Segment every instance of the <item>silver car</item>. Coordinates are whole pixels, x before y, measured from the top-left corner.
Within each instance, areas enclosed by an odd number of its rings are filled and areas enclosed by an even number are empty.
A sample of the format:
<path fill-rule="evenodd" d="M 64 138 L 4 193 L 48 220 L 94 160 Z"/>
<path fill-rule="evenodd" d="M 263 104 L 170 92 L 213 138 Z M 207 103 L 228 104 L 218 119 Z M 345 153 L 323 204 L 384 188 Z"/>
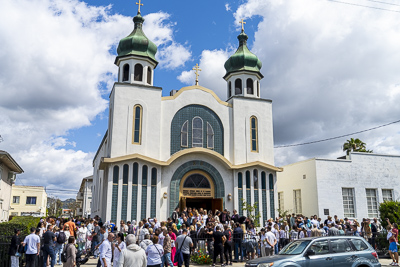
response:
<path fill-rule="evenodd" d="M 270 266 L 277 267 L 331 267 L 335 266 L 346 267 L 374 267 L 381 266 L 376 252 L 365 239 L 354 236 L 328 236 L 324 237 L 304 238 L 292 242 L 283 248 L 279 254 L 272 256 L 259 258 L 246 262 L 246 267 L 266 267 Z"/>

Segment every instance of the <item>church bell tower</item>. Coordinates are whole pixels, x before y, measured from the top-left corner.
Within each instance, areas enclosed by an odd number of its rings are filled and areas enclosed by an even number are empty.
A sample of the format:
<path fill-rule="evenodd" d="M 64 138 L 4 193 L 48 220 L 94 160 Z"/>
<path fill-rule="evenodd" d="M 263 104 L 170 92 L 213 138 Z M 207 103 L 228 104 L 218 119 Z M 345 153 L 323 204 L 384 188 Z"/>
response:
<path fill-rule="evenodd" d="M 154 70 L 158 63 L 154 56 L 157 52 L 157 46 L 152 41 L 147 38 L 142 29 L 144 19 L 141 15 L 140 9 L 141 1 L 139 0 L 139 7 L 137 15 L 133 19 L 134 25 L 134 29 L 130 35 L 120 40 L 117 50 L 118 56 L 116 57 L 115 64 L 119 67 L 118 78 L 118 82 L 123 83 L 137 84 L 153 86 Z"/>
<path fill-rule="evenodd" d="M 248 37 L 244 31 L 244 23 L 243 19 L 240 23 L 242 24 L 242 30 L 238 37 L 239 42 L 239 46 L 237 50 L 225 63 L 226 74 L 223 78 L 227 81 L 227 100 L 233 96 L 242 96 L 254 98 L 260 98 L 260 81 L 263 77 L 260 71 L 262 64 L 258 57 L 249 51 L 247 44 Z"/>

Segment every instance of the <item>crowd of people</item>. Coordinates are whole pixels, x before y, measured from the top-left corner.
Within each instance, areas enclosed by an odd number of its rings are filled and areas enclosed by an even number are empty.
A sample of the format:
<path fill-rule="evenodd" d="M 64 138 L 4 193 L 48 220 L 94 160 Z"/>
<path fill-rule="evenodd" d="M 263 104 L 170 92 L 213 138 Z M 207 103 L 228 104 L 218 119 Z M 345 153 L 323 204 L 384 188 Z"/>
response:
<path fill-rule="evenodd" d="M 235 209 L 232 214 L 228 210 L 211 212 L 204 209 L 185 208 L 181 211 L 177 208 L 166 221 L 159 222 L 156 218 L 149 218 L 138 221 L 120 221 L 119 226 L 114 222 L 108 221 L 104 223 L 98 216 L 92 219 L 63 219 L 49 218 L 41 221 L 37 228 L 32 228 L 31 233 L 22 243 L 25 248 L 27 267 L 35 266 L 36 258 L 42 250 L 43 266 L 52 266 L 56 264 L 62 264 L 67 267 L 76 265 L 76 253 L 80 252 L 98 259 L 98 266 L 107 267 L 116 266 L 120 267 L 131 266 L 149 267 L 180 266 L 189 267 L 191 253 L 199 251 L 211 258 L 214 267 L 219 256 L 221 266 L 256 258 L 277 254 L 285 245 L 298 239 L 317 236 L 353 235 L 364 237 L 374 248 L 377 235 L 382 232 L 388 233 L 388 239 L 391 245 L 389 249 L 393 260 L 393 265 L 398 265 L 397 245 L 391 243 L 397 244 L 398 228 L 396 224 L 391 225 L 389 221 L 387 230 L 383 229 L 380 222 L 376 218 L 372 220 L 364 219 L 360 222 L 328 216 L 324 221 L 315 215 L 308 217 L 293 214 L 265 221 L 263 225 L 256 227 L 256 223 L 250 218 L 239 215 Z M 17 246 L 20 242 L 18 238 L 18 230 L 10 248 L 13 265 L 15 267 Z M 67 258 L 61 262 L 63 252 Z"/>

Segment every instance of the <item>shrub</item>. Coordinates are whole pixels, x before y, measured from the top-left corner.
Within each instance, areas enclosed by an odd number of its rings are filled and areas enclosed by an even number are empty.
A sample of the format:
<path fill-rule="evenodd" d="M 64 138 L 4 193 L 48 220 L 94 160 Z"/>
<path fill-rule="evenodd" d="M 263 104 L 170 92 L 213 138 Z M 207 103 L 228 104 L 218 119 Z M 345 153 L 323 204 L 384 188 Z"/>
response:
<path fill-rule="evenodd" d="M 40 218 L 28 216 L 18 216 L 13 218 L 11 221 L 7 222 L 1 223 L 0 224 L 1 241 L 6 241 L 11 238 L 14 234 L 14 230 L 16 229 L 20 229 L 21 231 L 21 238 L 22 240 L 25 236 L 30 234 L 30 230 L 31 226 L 36 228 L 40 220 Z"/>
<path fill-rule="evenodd" d="M 400 202 L 398 201 L 386 201 L 382 203 L 380 203 L 379 210 L 381 222 L 383 227 L 387 226 L 386 218 L 388 218 L 389 219 L 391 223 L 395 223 L 399 224 L 400 222 Z"/>

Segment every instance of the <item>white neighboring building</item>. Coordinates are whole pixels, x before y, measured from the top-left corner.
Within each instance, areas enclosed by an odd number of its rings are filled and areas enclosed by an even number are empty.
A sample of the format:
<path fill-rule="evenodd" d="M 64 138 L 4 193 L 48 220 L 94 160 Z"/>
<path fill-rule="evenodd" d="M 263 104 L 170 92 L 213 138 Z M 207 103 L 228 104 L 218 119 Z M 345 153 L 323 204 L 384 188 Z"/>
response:
<path fill-rule="evenodd" d="M 247 35 L 242 31 L 238 37 L 239 45 L 238 49 L 225 64 L 226 74 L 223 78 L 226 80 L 227 100 L 223 101 L 211 90 L 198 85 L 183 88 L 167 97 L 162 97 L 162 88 L 153 86 L 155 69 L 158 63 L 155 58 L 157 48 L 142 32 L 143 17 L 139 14 L 133 19 L 135 24 L 133 32 L 121 40 L 118 47 L 118 55 L 114 63 L 119 67 L 118 81 L 114 85 L 110 94 L 109 119 L 108 130 L 104 137 L 94 158 L 92 216 L 99 215 L 104 221 L 137 220 L 150 217 L 156 217 L 160 220 L 166 220 L 176 207 L 204 208 L 208 210 L 237 209 L 240 215 L 244 213 L 241 198 L 251 204 L 258 203 L 262 221 L 275 215 L 276 205 L 276 172 L 282 170 L 274 165 L 272 109 L 272 101 L 260 98 L 261 62 L 247 47 Z"/>
<path fill-rule="evenodd" d="M 10 154 L 5 151 L 0 150 L 0 222 L 8 221 L 10 213 L 11 206 L 12 186 L 16 179 L 16 174 L 21 174 L 23 171 L 16 161 L 12 158 Z"/>
<path fill-rule="evenodd" d="M 83 177 L 80 188 L 77 194 L 76 201 L 79 205 L 77 208 L 76 212 L 76 216 L 83 216 L 84 218 L 88 218 L 91 214 L 92 191 L 93 180 L 93 176 L 89 176 L 84 178 Z"/>
<path fill-rule="evenodd" d="M 315 158 L 283 166 L 284 171 L 277 174 L 278 208 L 287 210 L 291 213 L 302 214 L 306 216 L 316 215 L 322 218 L 336 215 L 340 218 L 354 218 L 358 219 L 378 217 L 379 203 L 388 200 L 397 200 L 400 195 L 400 156 L 352 152 L 349 156 L 336 159 L 319 159 Z"/>

